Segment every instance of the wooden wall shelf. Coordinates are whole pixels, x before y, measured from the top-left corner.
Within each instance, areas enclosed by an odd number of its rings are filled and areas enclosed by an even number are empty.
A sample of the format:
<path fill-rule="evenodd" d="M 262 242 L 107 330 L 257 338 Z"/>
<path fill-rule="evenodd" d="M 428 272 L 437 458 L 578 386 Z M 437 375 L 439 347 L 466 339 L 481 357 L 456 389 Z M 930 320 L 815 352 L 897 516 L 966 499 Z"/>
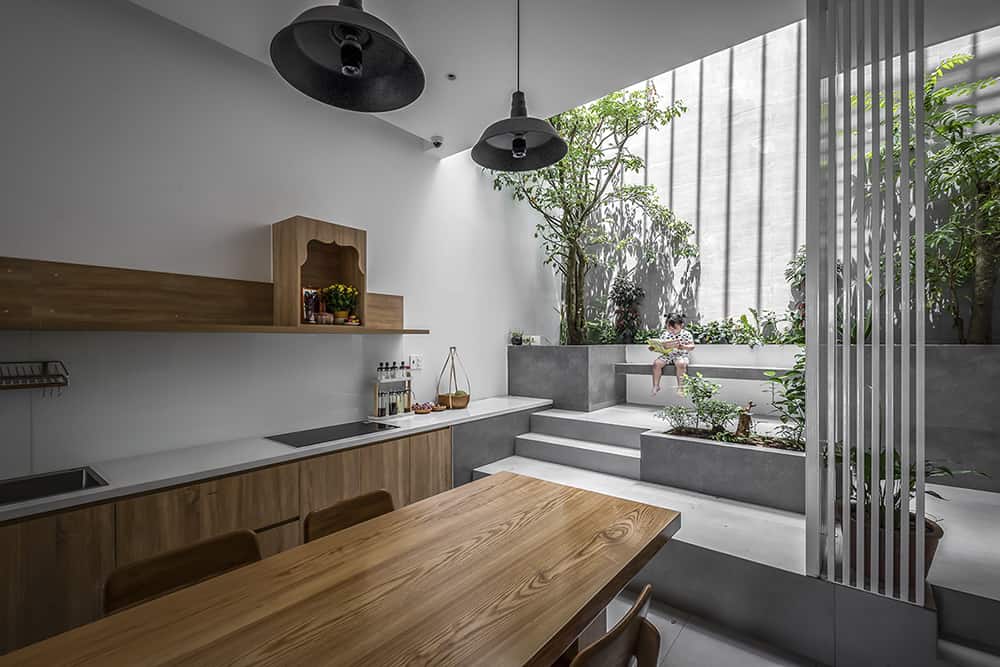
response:
<path fill-rule="evenodd" d="M 429 330 L 403 327 L 403 296 L 365 293 L 368 311 L 364 326 L 314 325 L 275 322 L 275 284 L 269 283 L 25 259 L 0 257 L 0 330 L 71 331 L 108 331 L 364 335 L 369 334 L 428 334 Z"/>

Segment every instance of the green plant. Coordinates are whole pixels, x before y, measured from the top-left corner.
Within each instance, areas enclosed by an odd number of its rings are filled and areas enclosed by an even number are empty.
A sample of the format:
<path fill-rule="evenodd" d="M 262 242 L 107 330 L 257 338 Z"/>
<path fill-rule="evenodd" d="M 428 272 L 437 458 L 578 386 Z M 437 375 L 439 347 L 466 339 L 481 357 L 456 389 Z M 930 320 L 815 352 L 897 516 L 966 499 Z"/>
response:
<path fill-rule="evenodd" d="M 663 329 L 659 329 L 639 328 L 634 337 L 634 344 L 646 344 L 651 339 L 658 339 L 662 337 L 663 333 Z"/>
<path fill-rule="evenodd" d="M 703 424 L 711 434 L 722 433 L 739 415 L 741 408 L 736 405 L 714 398 L 722 386 L 704 378 L 702 374 L 696 373 L 685 378 L 683 387 L 684 395 L 692 402 L 693 406 L 686 414 L 676 409 L 677 405 L 658 411 L 657 416 L 668 421 L 675 420 L 685 420 L 694 422 L 694 426 L 675 426 L 679 428 L 693 428 Z"/>
<path fill-rule="evenodd" d="M 341 311 L 353 312 L 356 308 L 358 296 L 358 290 L 352 286 L 341 284 L 334 284 L 322 290 L 323 296 L 327 305 L 328 309 L 334 312 Z"/>
<path fill-rule="evenodd" d="M 892 128 L 885 133 L 892 138 L 892 157 L 898 161 L 902 155 L 914 166 L 917 132 L 922 133 L 926 140 L 925 164 L 929 225 L 925 238 L 926 297 L 929 308 L 946 312 L 950 317 L 961 343 L 991 344 L 994 295 L 1000 261 L 1000 134 L 994 128 L 1000 125 L 1000 112 L 979 113 L 975 104 L 968 101 L 970 95 L 994 86 L 1000 79 L 996 76 L 944 85 L 943 80 L 947 73 L 974 60 L 972 55 L 958 54 L 945 59 L 925 77 L 924 85 L 924 127 L 916 128 L 916 99 L 912 91 L 907 102 L 910 123 L 909 144 L 902 144 L 903 102 L 898 96 L 890 101 L 880 95 L 878 104 L 883 108 L 892 104 Z M 907 249 L 910 278 L 915 270 L 915 255 L 912 247 Z M 868 185 L 871 190 L 884 190 L 884 178 Z M 869 92 L 864 100 L 869 110 L 875 100 Z M 963 316 L 964 307 L 969 309 L 970 317 L 967 326 Z M 971 294 L 964 291 L 971 284 Z M 903 272 L 897 271 L 897 281 Z"/>
<path fill-rule="evenodd" d="M 643 219 L 659 240 L 666 240 L 674 255 L 692 257 L 698 252 L 690 240 L 693 228 L 661 203 L 653 186 L 633 184 L 627 175 L 641 172 L 645 164 L 641 152 L 635 152 L 633 138 L 646 128 L 655 131 L 687 110 L 680 100 L 664 107 L 652 84 L 636 90 L 615 92 L 587 105 L 575 108 L 550 118 L 551 123 L 567 142 L 568 154 L 554 166 L 527 172 L 497 172 L 493 174 L 495 190 L 509 189 L 516 201 L 524 201 L 543 216 L 534 233 L 541 241 L 546 260 L 562 279 L 562 316 L 565 323 L 565 341 L 570 344 L 584 344 L 588 331 L 585 305 L 585 278 L 597 256 L 594 250 L 603 247 L 632 248 L 637 258 L 649 257 L 642 235 L 636 234 L 633 225 L 605 225 L 601 217 L 603 211 L 614 210 L 629 220 Z"/>
<path fill-rule="evenodd" d="M 694 429 L 698 427 L 699 421 L 697 415 L 694 410 L 685 406 L 677 405 L 667 405 L 660 412 L 661 418 L 668 422 L 672 428 L 679 429 Z"/>
<path fill-rule="evenodd" d="M 781 424 L 778 431 L 786 438 L 797 443 L 804 443 L 804 434 L 806 423 L 806 388 L 805 373 L 806 357 L 804 350 L 795 356 L 794 364 L 790 370 L 780 374 L 773 370 L 765 371 L 765 376 L 769 378 L 772 403 L 776 410 Z"/>
<path fill-rule="evenodd" d="M 613 344 L 617 342 L 617 333 L 614 324 L 609 320 L 603 319 L 586 322 L 585 334 L 583 344 L 600 345 Z"/>
<path fill-rule="evenodd" d="M 614 309 L 614 327 L 618 341 L 627 344 L 634 343 L 641 324 L 640 320 L 639 305 L 645 296 L 645 290 L 635 280 L 625 273 L 619 273 L 613 282 L 610 293 L 610 299 Z"/>
<path fill-rule="evenodd" d="M 880 501 L 884 506 L 885 498 L 891 494 L 893 511 L 898 516 L 901 512 L 905 496 L 907 509 L 910 499 L 915 496 L 917 461 L 911 461 L 906 481 L 903 479 L 900 450 L 894 450 L 893 469 L 890 477 L 886 477 L 886 465 L 887 449 L 881 445 L 878 452 L 874 457 L 872 450 L 865 450 L 862 457 L 863 474 L 858 474 L 857 451 L 851 448 L 848 465 L 851 485 L 850 500 L 867 508 L 871 506 L 875 488 L 878 487 Z M 966 474 L 987 475 L 971 468 L 958 470 L 954 470 L 944 464 L 941 460 L 924 458 L 924 474 L 925 480 Z M 843 443 L 837 443 L 835 450 L 835 464 L 838 471 L 843 469 Z M 944 500 L 940 494 L 933 490 L 924 489 L 927 495 Z M 842 492 L 838 484 L 837 494 L 838 499 L 842 499 Z"/>

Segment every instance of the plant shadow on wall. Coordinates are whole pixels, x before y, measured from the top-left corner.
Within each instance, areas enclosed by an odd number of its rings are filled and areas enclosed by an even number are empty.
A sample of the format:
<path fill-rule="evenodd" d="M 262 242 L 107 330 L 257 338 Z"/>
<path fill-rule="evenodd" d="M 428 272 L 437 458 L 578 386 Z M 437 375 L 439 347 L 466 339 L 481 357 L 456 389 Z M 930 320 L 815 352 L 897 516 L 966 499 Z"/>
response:
<path fill-rule="evenodd" d="M 675 266 L 681 262 L 696 264 L 697 248 L 691 243 L 692 227 L 660 202 L 654 186 L 628 183 L 628 175 L 641 173 L 645 160 L 633 150 L 634 139 L 646 128 L 654 130 L 672 121 L 686 110 L 682 102 L 663 105 L 653 85 L 647 85 L 638 90 L 614 92 L 590 104 L 567 111 L 548 119 L 568 144 L 568 154 L 554 166 L 528 172 L 493 172 L 495 190 L 510 190 L 516 201 L 525 201 L 543 217 L 535 231 L 549 263 L 562 280 L 561 318 L 562 342 L 572 344 L 619 342 L 632 328 L 624 320 L 618 330 L 608 318 L 607 292 L 612 276 L 621 274 L 634 283 L 657 271 L 666 271 L 673 278 Z M 604 291 L 598 312 L 587 305 L 597 297 L 588 293 L 588 284 Z"/>

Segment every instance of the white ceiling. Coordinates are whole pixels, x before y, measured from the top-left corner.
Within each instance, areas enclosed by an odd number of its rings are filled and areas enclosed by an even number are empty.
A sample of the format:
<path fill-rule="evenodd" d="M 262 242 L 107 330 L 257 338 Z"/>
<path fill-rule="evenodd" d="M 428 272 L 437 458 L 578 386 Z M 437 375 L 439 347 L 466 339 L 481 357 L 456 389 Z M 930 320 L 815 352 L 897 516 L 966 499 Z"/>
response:
<path fill-rule="evenodd" d="M 522 84 L 531 114 L 544 118 L 798 20 L 805 16 L 805 0 L 522 0 Z M 443 156 L 470 148 L 486 125 L 508 115 L 513 82 L 514 0 L 369 0 L 364 8 L 394 26 L 423 67 L 428 82 L 422 97 L 405 109 L 380 115 L 386 121 L 425 140 L 436 134 L 444 137 L 445 145 L 437 152 Z M 275 33 L 305 9 L 338 0 L 130 0 L 135 3 L 269 66 L 269 42 Z M 926 37 L 930 44 L 1000 23 L 1000 3 L 995 0 L 927 0 Z M 457 74 L 456 82 L 445 79 L 448 72 Z M 300 94 L 289 87 L 289 95 Z"/>
<path fill-rule="evenodd" d="M 522 0 L 522 82 L 531 115 L 546 117 L 804 17 L 804 0 Z M 514 0 L 370 0 L 364 8 L 394 26 L 424 68 L 427 84 L 423 96 L 407 108 L 380 115 L 384 120 L 424 139 L 441 134 L 445 139 L 442 156 L 470 148 L 486 125 L 508 114 L 513 81 Z M 301 12 L 325 0 L 131 0 L 141 6 L 270 66 L 269 45 L 272 36 Z M 445 79 L 448 72 L 457 74 L 456 82 Z M 300 94 L 289 87 L 289 95 Z"/>

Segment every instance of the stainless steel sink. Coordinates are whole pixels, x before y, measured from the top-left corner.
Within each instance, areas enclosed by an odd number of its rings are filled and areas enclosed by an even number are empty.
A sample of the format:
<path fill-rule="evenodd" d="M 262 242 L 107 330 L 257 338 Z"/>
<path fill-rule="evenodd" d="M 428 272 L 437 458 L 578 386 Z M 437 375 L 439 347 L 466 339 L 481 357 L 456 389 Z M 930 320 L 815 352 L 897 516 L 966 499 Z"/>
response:
<path fill-rule="evenodd" d="M 82 467 L 72 469 L 22 477 L 0 480 L 0 505 L 14 503 L 72 492 L 97 487 L 106 486 L 107 482 L 89 467 Z"/>

